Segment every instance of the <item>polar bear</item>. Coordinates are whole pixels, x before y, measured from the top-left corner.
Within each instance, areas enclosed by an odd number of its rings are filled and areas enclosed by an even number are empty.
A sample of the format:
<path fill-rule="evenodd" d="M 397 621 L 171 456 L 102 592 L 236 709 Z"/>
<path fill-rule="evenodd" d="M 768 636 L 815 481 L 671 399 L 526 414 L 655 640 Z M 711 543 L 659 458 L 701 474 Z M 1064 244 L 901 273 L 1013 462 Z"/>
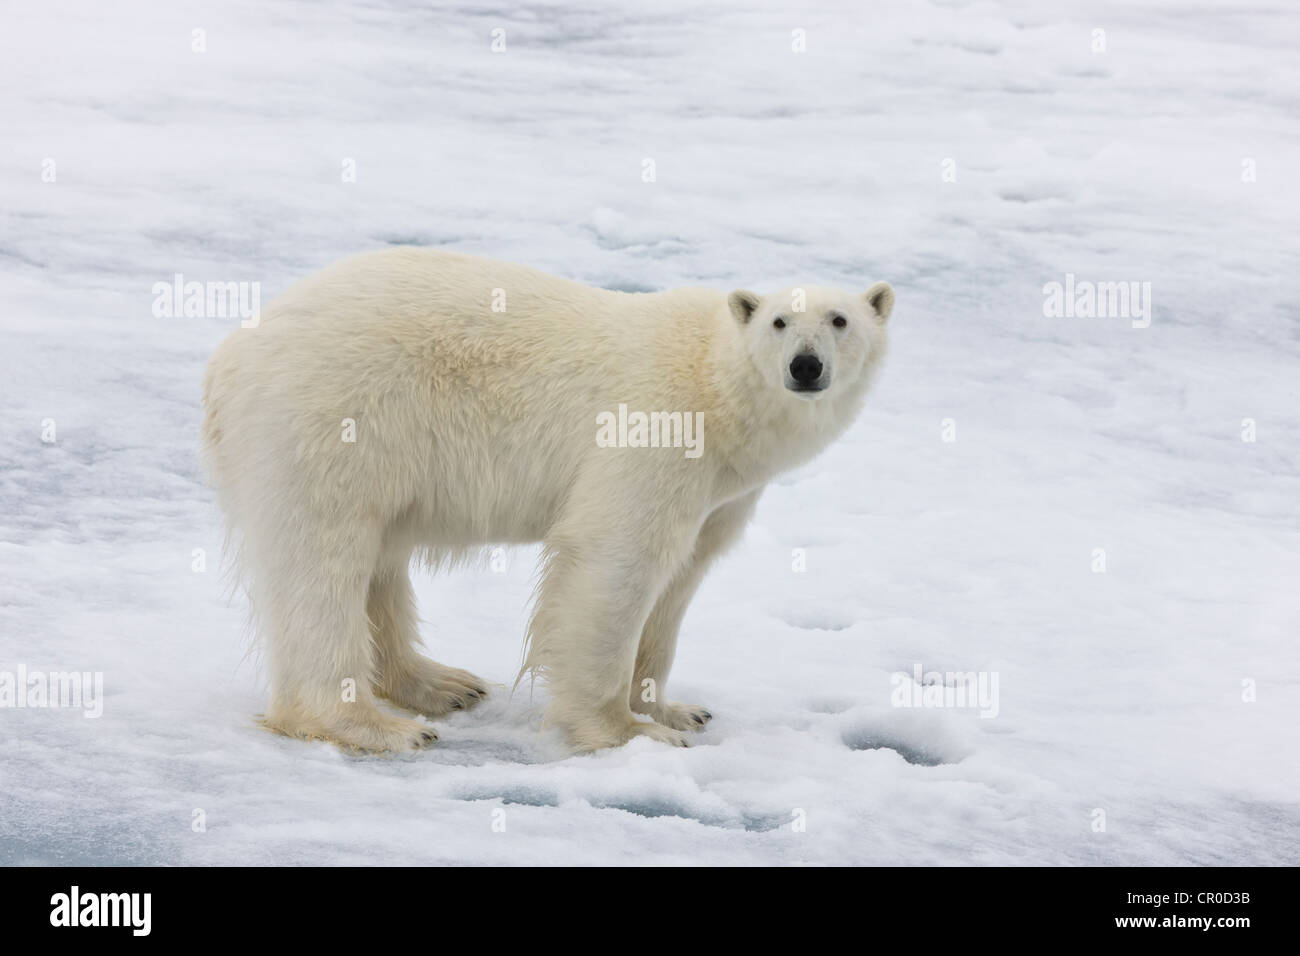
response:
<path fill-rule="evenodd" d="M 396 248 L 346 259 L 291 287 L 266 308 L 255 327 L 237 329 L 218 347 L 205 374 L 203 439 L 206 465 L 226 518 L 271 677 L 265 725 L 288 735 L 329 739 L 352 750 L 415 750 L 437 739 L 430 723 L 381 710 L 377 697 L 429 718 L 471 706 L 488 692 L 482 679 L 421 656 L 408 567 L 415 556 L 438 567 L 462 559 L 487 544 L 542 542 L 545 560 L 528 630 L 523 673 L 544 677 L 552 693 L 546 716 L 579 752 L 620 745 L 639 734 L 680 747 L 712 717 L 707 709 L 662 698 L 685 609 L 710 563 L 739 537 L 767 480 L 817 454 L 854 420 L 884 353 L 895 293 L 882 281 L 859 293 L 808 287 L 767 295 L 694 288 L 655 293 L 611 292 L 481 257 L 415 248 Z"/>

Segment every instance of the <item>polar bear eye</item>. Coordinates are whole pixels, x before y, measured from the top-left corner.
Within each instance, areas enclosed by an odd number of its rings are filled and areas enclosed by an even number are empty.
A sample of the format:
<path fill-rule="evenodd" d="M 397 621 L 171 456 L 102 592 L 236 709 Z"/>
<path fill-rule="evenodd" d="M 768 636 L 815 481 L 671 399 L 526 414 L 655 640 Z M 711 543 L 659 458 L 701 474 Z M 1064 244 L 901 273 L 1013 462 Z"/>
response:
<path fill-rule="evenodd" d="M 785 328 L 786 324 L 785 320 L 779 317 L 774 320 L 773 324 L 776 329 L 781 329 Z"/>
<path fill-rule="evenodd" d="M 832 320 L 832 324 L 837 328 L 845 328 L 847 325 L 847 319 L 841 315 L 835 315 Z"/>

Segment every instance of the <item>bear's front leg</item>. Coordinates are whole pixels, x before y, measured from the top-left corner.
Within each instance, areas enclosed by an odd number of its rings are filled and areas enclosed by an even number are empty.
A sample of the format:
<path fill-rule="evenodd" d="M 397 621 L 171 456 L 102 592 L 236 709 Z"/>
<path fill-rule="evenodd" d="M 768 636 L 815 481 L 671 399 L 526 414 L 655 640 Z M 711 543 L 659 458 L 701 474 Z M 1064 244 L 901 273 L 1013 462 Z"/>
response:
<path fill-rule="evenodd" d="M 761 493 L 758 489 L 715 509 L 701 527 L 688 562 L 673 578 L 658 599 L 645 623 L 638 647 L 630 705 L 633 712 L 650 715 L 656 722 L 678 730 L 701 730 L 713 716 L 705 707 L 665 700 L 664 693 L 674 656 L 680 627 L 689 603 L 713 561 L 740 538 Z"/>
<path fill-rule="evenodd" d="M 618 746 L 641 734 L 677 746 L 687 746 L 685 734 L 657 723 L 637 719 L 628 704 L 639 637 L 651 608 L 671 577 L 688 559 L 698 525 L 687 520 L 650 528 L 636 516 L 622 515 L 605 518 L 586 512 L 578 522 L 562 523 L 547 536 L 545 569 L 529 631 L 529 652 L 524 669 L 544 676 L 553 694 L 546 723 L 561 727 L 576 750 L 585 751 Z"/>

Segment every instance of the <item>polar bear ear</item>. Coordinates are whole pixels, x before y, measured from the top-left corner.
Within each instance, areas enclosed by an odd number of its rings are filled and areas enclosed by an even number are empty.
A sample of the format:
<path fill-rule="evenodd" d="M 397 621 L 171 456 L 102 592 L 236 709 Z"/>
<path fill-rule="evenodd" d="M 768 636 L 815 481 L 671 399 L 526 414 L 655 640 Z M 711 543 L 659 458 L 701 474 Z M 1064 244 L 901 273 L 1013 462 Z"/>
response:
<path fill-rule="evenodd" d="M 737 320 L 743 324 L 747 323 L 759 306 L 761 300 L 757 294 L 744 290 L 737 290 L 730 293 L 728 297 L 728 304 L 731 311 Z"/>
<path fill-rule="evenodd" d="M 895 303 L 895 292 L 887 282 L 880 281 L 872 285 L 863 296 L 882 322 L 887 321 L 891 314 Z"/>

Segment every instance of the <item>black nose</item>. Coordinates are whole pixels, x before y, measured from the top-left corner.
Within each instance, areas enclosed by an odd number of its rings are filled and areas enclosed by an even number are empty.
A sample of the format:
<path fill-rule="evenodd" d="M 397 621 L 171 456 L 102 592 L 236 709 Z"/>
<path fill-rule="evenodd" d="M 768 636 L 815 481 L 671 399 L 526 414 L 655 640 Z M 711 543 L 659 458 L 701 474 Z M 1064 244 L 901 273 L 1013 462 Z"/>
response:
<path fill-rule="evenodd" d="M 800 354 L 792 360 L 789 370 L 792 377 L 796 382 L 802 385 L 807 385 L 816 381 L 821 375 L 823 368 L 822 364 L 815 354 Z"/>

